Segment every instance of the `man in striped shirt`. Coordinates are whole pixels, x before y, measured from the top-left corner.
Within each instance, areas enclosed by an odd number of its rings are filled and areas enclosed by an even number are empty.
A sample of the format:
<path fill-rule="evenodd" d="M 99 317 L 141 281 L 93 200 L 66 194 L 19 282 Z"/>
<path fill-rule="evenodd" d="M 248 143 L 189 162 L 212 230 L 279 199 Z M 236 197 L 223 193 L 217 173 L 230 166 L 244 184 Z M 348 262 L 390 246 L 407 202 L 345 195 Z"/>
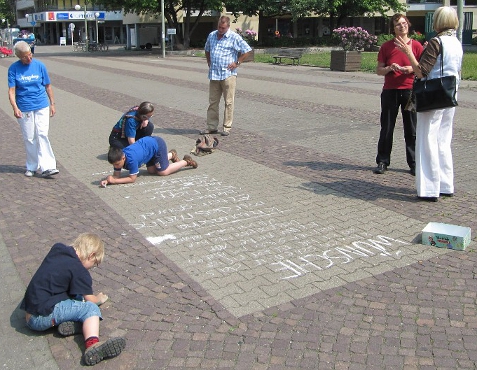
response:
<path fill-rule="evenodd" d="M 232 126 L 234 105 L 234 98 L 236 85 L 237 69 L 252 49 L 243 39 L 240 35 L 230 30 L 230 18 L 226 16 L 221 16 L 219 20 L 217 30 L 210 33 L 206 41 L 205 50 L 206 57 L 209 68 L 208 79 L 209 77 L 209 106 L 207 112 L 207 129 L 200 134 L 205 134 L 209 133 L 213 134 L 218 132 L 219 118 L 219 105 L 222 94 L 224 96 L 225 106 L 222 136 L 228 136 Z"/>

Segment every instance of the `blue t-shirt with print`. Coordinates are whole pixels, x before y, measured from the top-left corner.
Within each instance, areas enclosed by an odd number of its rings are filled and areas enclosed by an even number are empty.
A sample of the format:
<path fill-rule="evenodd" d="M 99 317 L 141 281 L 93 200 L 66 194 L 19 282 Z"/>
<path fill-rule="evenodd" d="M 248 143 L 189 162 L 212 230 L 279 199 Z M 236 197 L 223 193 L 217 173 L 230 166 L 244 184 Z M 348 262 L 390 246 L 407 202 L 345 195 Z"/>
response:
<path fill-rule="evenodd" d="M 23 64 L 20 60 L 12 64 L 8 70 L 8 88 L 15 87 L 15 93 L 16 103 L 19 109 L 24 112 L 33 111 L 45 108 L 49 106 L 49 99 L 45 87 L 46 85 L 50 84 L 49 76 L 45 65 L 41 62 L 33 58 L 30 64 Z"/>
<path fill-rule="evenodd" d="M 125 160 L 124 169 L 129 170 L 130 175 L 135 175 L 139 173 L 139 168 L 144 164 L 145 164 L 155 156 L 159 149 L 159 145 L 157 139 L 153 137 L 148 136 L 140 139 L 134 143 L 123 149 L 124 154 L 126 159 Z"/>

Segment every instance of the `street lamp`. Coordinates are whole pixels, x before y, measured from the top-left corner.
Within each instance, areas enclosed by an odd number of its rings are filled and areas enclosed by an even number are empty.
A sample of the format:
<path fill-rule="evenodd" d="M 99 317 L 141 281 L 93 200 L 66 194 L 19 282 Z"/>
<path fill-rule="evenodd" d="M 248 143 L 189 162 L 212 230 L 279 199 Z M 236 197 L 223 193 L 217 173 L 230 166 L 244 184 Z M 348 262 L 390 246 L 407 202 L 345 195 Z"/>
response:
<path fill-rule="evenodd" d="M 162 43 L 162 57 L 165 58 L 165 23 L 164 10 L 165 12 L 164 0 L 161 0 L 161 19 Z"/>
<path fill-rule="evenodd" d="M 8 19 L 3 18 L 2 21 L 2 23 L 4 23 L 6 22 L 7 27 L 6 31 L 7 39 L 7 44 L 10 45 L 12 44 L 12 32 L 11 32 Z"/>
<path fill-rule="evenodd" d="M 99 44 L 99 40 L 98 25 L 98 19 L 100 15 L 100 14 L 101 13 L 97 12 L 93 15 L 95 15 L 96 25 L 96 43 Z"/>
<path fill-rule="evenodd" d="M 87 20 L 87 9 L 86 2 L 85 0 L 84 9 L 84 13 L 85 31 L 85 36 L 86 50 L 88 50 L 89 43 L 88 42 L 88 37 Z M 76 6 L 75 4 L 75 10 L 79 11 L 81 8 L 81 6 L 77 4 Z"/>

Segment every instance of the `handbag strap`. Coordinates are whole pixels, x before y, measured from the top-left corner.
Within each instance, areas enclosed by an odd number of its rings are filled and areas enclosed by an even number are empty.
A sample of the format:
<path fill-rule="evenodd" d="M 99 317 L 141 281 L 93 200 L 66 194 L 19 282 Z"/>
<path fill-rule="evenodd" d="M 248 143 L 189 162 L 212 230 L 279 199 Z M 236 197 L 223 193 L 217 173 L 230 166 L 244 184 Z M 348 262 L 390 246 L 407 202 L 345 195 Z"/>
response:
<path fill-rule="evenodd" d="M 443 45 L 442 41 L 439 36 L 436 36 L 440 45 L 440 63 L 441 61 L 440 70 L 440 77 L 442 80 L 443 74 Z M 426 75 L 424 79 L 424 81 L 427 81 L 428 77 L 428 75 Z M 415 77 L 415 80 L 419 78 Z"/>
<path fill-rule="evenodd" d="M 440 76 L 442 79 L 443 75 L 443 52 L 444 52 L 443 48 L 443 44 L 441 38 L 440 40 L 440 36 L 437 36 L 438 42 L 439 40 L 440 48 L 440 58 L 441 64 L 440 69 L 441 73 Z"/>

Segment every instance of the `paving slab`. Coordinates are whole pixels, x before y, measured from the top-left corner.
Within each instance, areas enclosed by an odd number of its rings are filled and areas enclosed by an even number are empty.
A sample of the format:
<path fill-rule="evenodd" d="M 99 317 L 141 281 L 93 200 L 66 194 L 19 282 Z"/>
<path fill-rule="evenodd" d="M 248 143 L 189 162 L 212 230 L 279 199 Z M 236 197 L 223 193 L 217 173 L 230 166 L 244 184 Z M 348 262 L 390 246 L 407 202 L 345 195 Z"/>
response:
<path fill-rule="evenodd" d="M 477 154 L 473 139 L 473 116 L 477 107 L 475 86 L 470 81 L 461 88 L 453 145 L 456 177 L 456 197 L 431 204 L 416 201 L 413 178 L 407 171 L 400 122 L 397 126 L 391 168 L 383 177 L 372 174 L 379 128 L 379 95 L 383 78 L 371 74 L 334 72 L 305 66 L 281 66 L 247 63 L 239 71 L 234 127 L 230 137 L 220 137 L 220 151 L 197 159 L 200 168 L 183 170 L 168 177 L 149 176 L 143 171 L 134 185 L 98 187 L 99 179 L 112 172 L 106 160 L 108 132 L 126 108 L 148 99 L 155 105 L 155 132 L 182 155 L 189 152 L 205 122 L 208 83 L 204 58 L 168 56 L 165 60 L 154 54 L 112 50 L 110 54 L 73 53 L 62 47 L 43 47 L 34 55 L 46 63 L 53 81 L 58 112 L 51 120 L 50 137 L 59 163 L 60 175 L 50 180 L 23 177 L 24 153 L 18 128 L 7 101 L 0 102 L 2 118 L 0 232 L 11 260 L 5 261 L 18 275 L 17 295 L 8 300 L 20 323 L 22 314 L 14 310 L 24 287 L 54 241 L 70 242 L 81 231 L 95 231 L 107 241 L 106 263 L 92 272 L 96 289 L 108 293 L 112 300 L 103 308 L 102 336 L 125 336 L 128 345 L 121 357 L 100 363 L 99 368 L 144 369 L 202 368 L 267 369 L 295 368 L 342 369 L 362 368 L 393 369 L 471 369 L 475 367 L 475 262 L 474 241 L 464 253 L 420 245 L 420 232 L 430 220 L 475 228 L 475 182 L 472 178 L 472 158 Z M 60 338 L 53 330 L 40 336 L 23 329 L 19 340 L 37 340 L 49 366 L 81 368 L 82 337 Z M 0 60 L 0 72 L 5 81 L 10 58 Z M 2 330 L 4 337 L 16 328 L 12 325 Z"/>

